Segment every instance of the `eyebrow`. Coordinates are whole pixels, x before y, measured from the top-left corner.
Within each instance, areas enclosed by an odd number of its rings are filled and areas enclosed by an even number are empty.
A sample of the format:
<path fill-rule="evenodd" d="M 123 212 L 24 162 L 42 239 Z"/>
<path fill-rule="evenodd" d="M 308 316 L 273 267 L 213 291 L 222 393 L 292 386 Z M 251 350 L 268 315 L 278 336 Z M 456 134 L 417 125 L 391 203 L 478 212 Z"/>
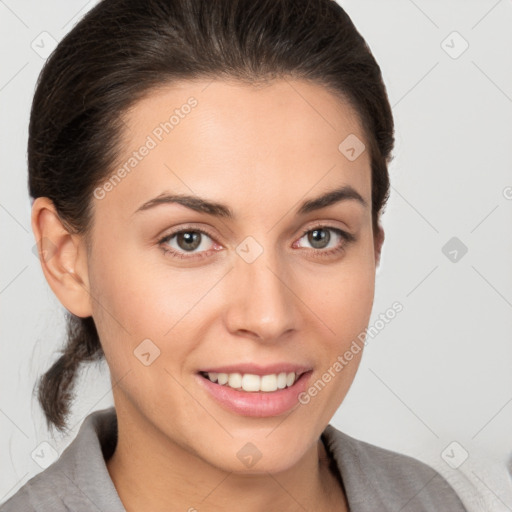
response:
<path fill-rule="evenodd" d="M 190 195 L 162 193 L 158 196 L 142 204 L 134 213 L 146 211 L 162 204 L 177 203 L 198 212 L 229 219 L 235 219 L 233 211 L 226 205 L 195 196 Z M 325 193 L 320 196 L 304 201 L 300 206 L 296 215 L 303 215 L 332 205 L 340 202 L 352 200 L 364 207 L 368 209 L 368 202 L 352 187 L 347 185 Z"/>

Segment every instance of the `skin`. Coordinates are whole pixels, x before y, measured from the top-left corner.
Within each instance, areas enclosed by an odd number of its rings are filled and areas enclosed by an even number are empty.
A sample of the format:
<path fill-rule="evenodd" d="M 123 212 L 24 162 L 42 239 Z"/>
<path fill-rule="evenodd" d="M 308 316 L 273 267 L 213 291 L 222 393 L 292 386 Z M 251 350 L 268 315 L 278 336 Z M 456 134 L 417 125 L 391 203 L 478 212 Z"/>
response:
<path fill-rule="evenodd" d="M 342 402 L 356 374 L 362 351 L 306 405 L 297 404 L 291 413 L 267 418 L 246 417 L 224 409 L 197 384 L 197 371 L 204 367 L 243 362 L 266 364 L 285 361 L 310 365 L 314 369 L 310 382 L 315 383 L 368 325 L 373 304 L 375 277 L 384 235 L 381 226 L 376 234 L 372 230 L 370 152 L 350 162 L 337 147 L 351 133 L 367 144 L 355 111 L 321 86 L 304 81 L 279 79 L 266 86 L 251 86 L 223 81 L 184 81 L 152 92 L 126 114 L 119 166 L 137 150 L 156 126 L 194 95 L 199 104 L 118 184 L 101 199 L 93 198 L 94 222 L 89 249 L 83 236 L 67 232 L 48 198 L 37 198 L 32 209 L 32 227 L 37 240 L 51 239 L 55 254 L 41 265 L 53 292 L 67 309 L 79 317 L 93 316 L 110 370 L 119 425 L 118 445 L 107 467 L 127 511 L 199 510 L 218 511 L 236 506 L 248 512 L 266 510 L 339 510 L 345 499 L 342 489 L 328 468 L 327 454 L 319 437 Z M 164 192 L 192 194 L 230 206 L 236 219 L 218 218 L 174 203 L 135 213 L 140 205 Z M 351 199 L 302 216 L 296 214 L 299 203 L 345 184 L 352 186 L 366 200 L 368 208 Z M 209 230 L 214 236 L 202 235 L 201 246 L 191 251 L 175 237 L 164 244 L 189 258 L 181 259 L 164 253 L 158 240 L 180 228 Z M 357 239 L 349 244 L 332 232 L 328 248 L 317 248 L 304 232 L 319 224 L 347 231 Z M 237 255 L 236 247 L 250 235 L 264 250 L 252 264 Z M 161 354 L 147 367 L 134 354 L 134 350 L 148 337 L 160 350 Z M 238 451 L 249 441 L 263 454 L 257 464 L 247 469 L 236 456 Z M 342 245 L 340 252 L 322 258 L 321 253 Z"/>

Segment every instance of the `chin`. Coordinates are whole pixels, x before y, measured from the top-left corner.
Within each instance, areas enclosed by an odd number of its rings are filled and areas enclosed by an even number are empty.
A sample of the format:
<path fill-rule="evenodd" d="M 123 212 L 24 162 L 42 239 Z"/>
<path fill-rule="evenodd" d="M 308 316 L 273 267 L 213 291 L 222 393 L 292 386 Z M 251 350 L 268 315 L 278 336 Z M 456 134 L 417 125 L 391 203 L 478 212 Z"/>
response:
<path fill-rule="evenodd" d="M 297 465 L 310 447 L 304 438 L 304 431 L 300 432 L 302 438 L 297 440 L 297 436 L 290 436 L 282 426 L 283 430 L 280 436 L 275 433 L 268 435 L 268 431 L 258 431 L 251 436 L 236 437 L 227 441 L 225 445 L 217 445 L 217 449 L 213 453 L 210 447 L 205 458 L 208 463 L 228 472 L 232 472 L 242 475 L 252 475 L 283 472 Z"/>

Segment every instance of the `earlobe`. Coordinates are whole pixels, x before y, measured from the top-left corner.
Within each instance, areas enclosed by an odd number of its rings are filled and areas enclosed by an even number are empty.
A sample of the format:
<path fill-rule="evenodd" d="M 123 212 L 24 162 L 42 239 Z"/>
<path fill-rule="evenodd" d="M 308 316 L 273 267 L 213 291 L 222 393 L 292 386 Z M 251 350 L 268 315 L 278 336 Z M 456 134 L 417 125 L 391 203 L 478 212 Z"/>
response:
<path fill-rule="evenodd" d="M 87 269 L 87 254 L 82 235 L 70 233 L 61 220 L 52 201 L 46 197 L 39 197 L 34 200 L 32 207 L 31 223 L 38 249 L 39 258 L 43 272 L 48 283 L 54 293 L 66 309 L 77 316 L 85 318 L 91 316 L 92 312 Z"/>

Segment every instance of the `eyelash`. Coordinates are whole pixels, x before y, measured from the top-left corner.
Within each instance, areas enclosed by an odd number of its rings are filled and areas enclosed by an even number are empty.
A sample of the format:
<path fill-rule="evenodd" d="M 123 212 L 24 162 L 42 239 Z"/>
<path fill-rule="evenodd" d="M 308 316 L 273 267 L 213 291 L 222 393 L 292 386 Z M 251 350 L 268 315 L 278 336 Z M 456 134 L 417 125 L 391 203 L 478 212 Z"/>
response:
<path fill-rule="evenodd" d="M 171 257 L 182 259 L 194 259 L 207 257 L 209 251 L 204 251 L 194 254 L 180 252 L 169 248 L 165 245 L 176 235 L 188 232 L 200 233 L 205 235 L 214 240 L 213 235 L 206 230 L 192 227 L 185 227 L 171 233 L 162 238 L 158 241 L 158 245 L 165 254 Z M 308 249 L 321 257 L 329 257 L 344 250 L 346 245 L 356 241 L 356 237 L 353 235 L 338 228 L 321 224 L 319 224 L 304 230 L 298 240 L 299 240 L 309 233 L 318 229 L 333 231 L 339 235 L 345 242 L 330 250 L 316 249 Z"/>

